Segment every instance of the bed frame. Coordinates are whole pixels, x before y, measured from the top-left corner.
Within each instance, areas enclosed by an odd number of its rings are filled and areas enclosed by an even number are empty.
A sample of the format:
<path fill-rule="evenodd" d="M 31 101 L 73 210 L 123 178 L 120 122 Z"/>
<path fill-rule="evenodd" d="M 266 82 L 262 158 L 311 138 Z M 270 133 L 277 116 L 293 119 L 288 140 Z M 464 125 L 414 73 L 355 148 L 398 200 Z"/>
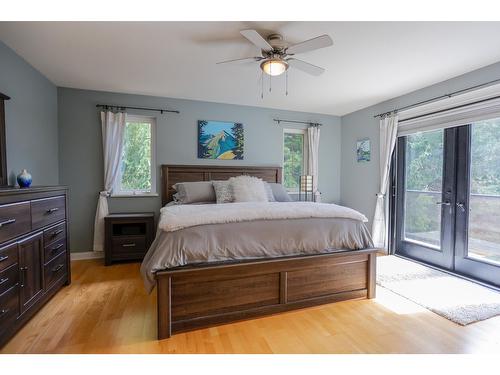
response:
<path fill-rule="evenodd" d="M 158 325 L 158 339 L 168 338 L 175 333 L 311 306 L 351 299 L 375 297 L 376 249 L 366 249 L 355 251 L 345 251 L 327 254 L 275 258 L 253 261 L 246 261 L 200 266 L 187 266 L 156 272 Z M 281 167 L 250 167 L 162 165 L 162 203 L 165 204 L 172 200 L 173 190 L 171 186 L 178 182 L 220 180 L 243 174 L 259 177 L 268 182 L 281 182 L 282 176 Z"/>

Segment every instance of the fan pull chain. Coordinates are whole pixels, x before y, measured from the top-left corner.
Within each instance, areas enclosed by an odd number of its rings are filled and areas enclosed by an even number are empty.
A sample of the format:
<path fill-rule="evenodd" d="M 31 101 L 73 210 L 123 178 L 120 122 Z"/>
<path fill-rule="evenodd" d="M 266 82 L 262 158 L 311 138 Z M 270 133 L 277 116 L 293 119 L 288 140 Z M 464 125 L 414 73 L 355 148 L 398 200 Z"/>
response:
<path fill-rule="evenodd" d="M 285 89 L 285 93 L 287 97 L 288 95 L 288 69 L 285 74 L 286 74 L 285 79 L 286 77 Z"/>
<path fill-rule="evenodd" d="M 261 99 L 263 99 L 264 84 L 264 80 L 263 71 L 261 71 Z"/>
<path fill-rule="evenodd" d="M 269 92 L 272 92 L 272 75 L 270 74 L 269 77 Z M 272 66 L 270 69 L 270 71 L 271 73 Z"/>

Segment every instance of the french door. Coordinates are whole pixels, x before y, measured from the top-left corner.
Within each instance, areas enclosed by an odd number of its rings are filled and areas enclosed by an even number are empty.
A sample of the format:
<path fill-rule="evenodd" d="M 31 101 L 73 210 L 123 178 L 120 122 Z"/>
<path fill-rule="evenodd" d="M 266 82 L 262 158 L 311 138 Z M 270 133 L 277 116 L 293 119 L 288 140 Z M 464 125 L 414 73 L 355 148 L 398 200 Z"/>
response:
<path fill-rule="evenodd" d="M 397 149 L 397 162 L 395 247 L 396 253 L 412 258 L 495 285 L 500 287 L 500 119 L 491 119 L 453 128 L 435 130 L 413 134 L 398 138 Z"/>

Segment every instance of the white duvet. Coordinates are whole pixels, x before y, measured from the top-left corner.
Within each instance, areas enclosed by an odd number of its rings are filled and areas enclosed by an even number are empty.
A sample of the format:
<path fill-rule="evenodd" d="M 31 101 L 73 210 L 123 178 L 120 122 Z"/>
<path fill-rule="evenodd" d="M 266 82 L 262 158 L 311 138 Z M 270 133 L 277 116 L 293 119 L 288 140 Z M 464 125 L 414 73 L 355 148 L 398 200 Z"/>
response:
<path fill-rule="evenodd" d="M 228 223 L 261 220 L 292 219 L 315 218 L 343 218 L 367 222 L 367 218 L 362 214 L 355 210 L 345 207 L 333 204 L 308 202 L 246 202 L 242 203 L 213 204 L 193 205 L 177 205 L 162 207 L 159 228 L 165 231 L 170 232 L 199 225 Z"/>

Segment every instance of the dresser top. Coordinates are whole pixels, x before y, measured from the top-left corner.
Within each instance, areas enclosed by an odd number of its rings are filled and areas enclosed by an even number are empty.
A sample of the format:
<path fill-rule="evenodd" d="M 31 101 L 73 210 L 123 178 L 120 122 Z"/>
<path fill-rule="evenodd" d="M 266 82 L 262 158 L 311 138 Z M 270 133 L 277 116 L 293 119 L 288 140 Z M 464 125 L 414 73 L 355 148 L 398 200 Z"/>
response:
<path fill-rule="evenodd" d="M 33 186 L 29 188 L 23 188 L 8 186 L 6 187 L 0 187 L 0 196 L 8 195 L 25 194 L 33 193 L 46 192 L 61 190 L 65 190 L 69 189 L 65 186 Z"/>

